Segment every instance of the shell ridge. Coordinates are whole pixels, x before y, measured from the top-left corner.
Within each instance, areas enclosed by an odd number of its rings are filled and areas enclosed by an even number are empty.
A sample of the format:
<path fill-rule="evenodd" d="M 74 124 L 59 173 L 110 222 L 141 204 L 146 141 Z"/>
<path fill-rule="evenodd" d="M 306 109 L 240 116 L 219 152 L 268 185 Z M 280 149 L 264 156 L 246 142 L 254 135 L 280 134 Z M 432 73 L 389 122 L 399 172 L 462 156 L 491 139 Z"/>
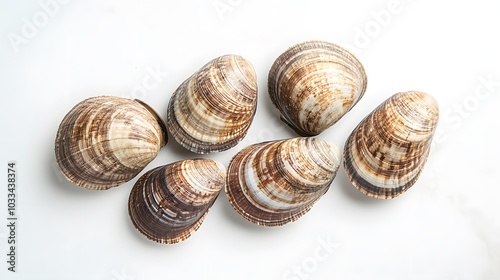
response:
<path fill-rule="evenodd" d="M 393 95 L 378 106 L 359 123 L 347 139 L 344 150 L 344 165 L 348 176 L 355 187 L 363 193 L 376 198 L 393 198 L 403 193 L 413 186 L 423 170 L 429 154 L 431 143 L 436 127 L 439 115 L 437 104 L 432 96 L 421 92 L 405 92 Z"/>
<path fill-rule="evenodd" d="M 129 215 L 136 229 L 148 238 L 159 243 L 170 244 L 177 243 L 186 239 L 201 226 L 206 216 L 222 189 L 225 181 L 225 170 L 222 170 L 223 165 L 213 160 L 207 159 L 195 159 L 175 162 L 167 165 L 157 167 L 146 173 L 136 182 L 129 196 Z M 192 192 L 187 189 L 197 187 L 190 185 L 190 180 L 185 180 L 185 171 L 191 172 L 195 168 L 206 168 L 212 171 L 219 170 L 211 174 L 205 173 L 201 175 L 196 174 L 193 176 L 204 176 L 199 180 L 204 180 L 212 186 L 210 193 L 204 194 L 196 191 Z M 207 174 L 212 176 L 206 178 Z M 194 201 L 200 199 L 199 203 Z"/>
<path fill-rule="evenodd" d="M 223 151 L 233 147 L 246 135 L 255 114 L 257 99 L 256 75 L 252 65 L 242 57 L 234 55 L 226 55 L 214 59 L 198 70 L 178 87 L 170 99 L 167 115 L 167 128 L 181 146 L 193 152 L 202 154 Z M 248 71 L 241 70 L 247 66 Z"/>
<path fill-rule="evenodd" d="M 306 159 L 310 162 L 304 162 L 304 158 L 315 156 L 309 150 L 315 147 L 308 141 L 314 141 L 307 138 L 294 138 L 285 140 L 279 140 L 256 144 L 247 147 L 235 155 L 230 162 L 226 179 L 226 193 L 233 208 L 244 218 L 251 222 L 265 226 L 280 226 L 296 220 L 309 211 L 319 198 L 325 194 L 334 178 L 340 162 L 328 170 L 329 177 L 314 187 L 304 185 L 304 180 L 293 179 L 293 172 L 289 173 L 288 169 L 302 170 L 298 167 L 290 168 L 286 166 L 286 161 L 297 161 L 298 166 L 304 163 L 303 169 L 312 168 L 317 164 L 314 158 Z M 284 155 L 290 155 L 294 158 L 284 159 L 279 159 Z M 310 178 L 315 178 L 315 172 Z M 325 171 L 318 169 L 318 173 Z M 332 162 L 337 159 L 332 157 Z M 323 147 L 331 147 L 329 144 Z M 299 155 L 291 155 L 297 153 Z"/>

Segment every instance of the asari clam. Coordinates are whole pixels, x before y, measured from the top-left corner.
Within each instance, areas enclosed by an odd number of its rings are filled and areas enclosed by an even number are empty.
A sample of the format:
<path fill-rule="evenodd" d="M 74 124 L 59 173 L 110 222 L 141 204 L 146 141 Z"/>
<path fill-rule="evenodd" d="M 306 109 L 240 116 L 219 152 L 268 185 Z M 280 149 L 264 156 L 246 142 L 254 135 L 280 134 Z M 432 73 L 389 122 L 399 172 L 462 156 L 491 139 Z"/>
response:
<path fill-rule="evenodd" d="M 344 166 L 347 174 L 354 186 L 366 195 L 377 198 L 388 199 L 393 198 L 403 193 L 414 185 L 422 171 L 429 154 L 431 143 L 439 118 L 439 111 L 437 102 L 431 95 L 421 92 L 414 91 L 395 94 L 380 105 L 359 124 L 350 135 L 344 147 Z"/>
<path fill-rule="evenodd" d="M 268 90 L 271 100 L 281 113 L 281 119 L 302 136 L 313 136 L 319 134 L 334 124 L 356 105 L 364 94 L 367 86 L 367 79 L 364 68 L 357 58 L 346 50 L 335 44 L 322 41 L 307 41 L 290 47 L 276 59 L 269 72 L 268 79 Z"/>
<path fill-rule="evenodd" d="M 208 159 L 191 159 L 177 162 L 152 169 L 139 178 L 130 194 L 128 207 L 130 217 L 135 227 L 148 238 L 159 243 L 170 244 L 177 243 L 186 239 L 199 228 L 224 185 L 225 181 L 226 169 L 221 163 Z"/>
<path fill-rule="evenodd" d="M 150 162 L 156 157 L 161 147 L 165 145 L 167 140 L 165 125 L 151 107 L 141 101 L 111 96 L 99 96 L 86 99 L 75 106 L 66 114 L 59 126 L 55 141 L 55 154 L 57 162 L 62 173 L 69 181 L 81 187 L 97 190 L 103 190 L 123 184 L 137 175 Z"/>
<path fill-rule="evenodd" d="M 335 144 L 316 138 L 291 138 L 293 139 L 265 142 L 252 145 L 245 148 L 235 155 L 229 164 L 226 182 L 226 193 L 233 208 L 242 216 L 249 221 L 259 225 L 268 226 L 280 226 L 296 220 L 310 210 L 315 203 L 328 189 L 335 176 L 340 164 L 341 154 Z"/>
<path fill-rule="evenodd" d="M 195 153 L 204 154 L 222 151 L 232 148 L 245 136 L 255 114 L 257 98 L 257 86 L 255 70 L 249 61 L 238 55 L 224 55 L 213 60 L 206 64 L 178 87 L 169 101 L 167 117 L 167 128 L 178 143 L 185 148 Z"/>

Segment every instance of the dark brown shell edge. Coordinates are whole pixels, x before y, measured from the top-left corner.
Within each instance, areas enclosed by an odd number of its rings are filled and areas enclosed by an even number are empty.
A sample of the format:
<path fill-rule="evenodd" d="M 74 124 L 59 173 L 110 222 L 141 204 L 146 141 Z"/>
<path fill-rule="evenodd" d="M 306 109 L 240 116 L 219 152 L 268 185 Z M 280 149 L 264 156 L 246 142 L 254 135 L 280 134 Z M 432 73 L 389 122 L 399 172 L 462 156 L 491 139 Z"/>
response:
<path fill-rule="evenodd" d="M 384 188 L 376 186 L 361 177 L 352 163 L 354 160 L 351 153 L 351 149 L 355 144 L 355 137 L 360 127 L 371 121 L 370 119 L 374 114 L 378 114 L 383 110 L 387 103 L 398 101 L 399 96 L 407 94 L 420 94 L 429 95 L 421 92 L 412 91 L 406 92 L 395 94 L 383 102 L 378 106 L 359 123 L 350 134 L 344 145 L 343 163 L 346 174 L 354 186 L 362 193 L 373 198 L 384 199 L 392 199 L 404 193 L 415 184 L 423 171 L 429 155 L 432 141 L 439 115 L 439 108 L 436 107 L 437 114 L 434 126 L 430 133 L 430 137 L 428 140 L 428 145 L 424 149 L 416 162 L 419 163 L 412 168 L 413 176 L 406 184 L 393 188 Z M 382 125 L 391 125 L 386 123 L 385 123 Z M 363 138 L 360 140 L 369 140 L 364 138 Z M 413 112 L 409 112 L 407 113 L 414 114 Z M 395 140 L 390 143 L 394 144 Z M 398 172 L 397 170 L 392 172 Z"/>
<path fill-rule="evenodd" d="M 120 101 L 120 103 L 127 102 L 133 102 L 133 100 L 114 96 L 108 96 L 104 95 L 91 97 L 81 101 L 74 106 L 68 111 L 59 125 L 54 142 L 54 150 L 56 162 L 62 174 L 68 181 L 77 186 L 91 190 L 106 190 L 123 184 L 129 181 L 140 173 L 142 169 L 136 169 L 123 166 L 115 166 L 117 165 L 108 166 L 106 170 L 102 170 L 102 172 L 111 172 L 111 170 L 119 170 L 122 178 L 113 182 L 100 179 L 97 175 L 92 177 L 83 173 L 82 167 L 87 163 L 79 161 L 83 160 L 73 158 L 76 143 L 70 139 L 66 132 L 65 128 L 69 126 L 74 126 L 82 113 L 88 113 L 88 108 L 84 106 L 89 102 L 94 103 L 100 102 L 106 99 L 114 99 Z M 135 102 L 143 108 L 147 109 L 148 105 L 139 102 Z M 161 143 L 166 143 L 166 138 L 160 140 Z M 106 155 L 112 156 L 112 152 Z M 79 108 L 81 111 L 74 111 Z M 166 133 L 162 135 L 166 137 Z"/>
<path fill-rule="evenodd" d="M 350 52 L 346 49 L 336 44 L 324 41 L 315 40 L 311 41 L 306 41 L 293 45 L 280 54 L 276 60 L 274 61 L 268 74 L 268 84 L 267 82 L 268 94 L 272 102 L 280 112 L 280 119 L 296 132 L 299 136 L 306 137 L 319 135 L 321 132 L 314 133 L 301 128 L 300 125 L 297 125 L 293 118 L 288 115 L 286 111 L 282 109 L 282 106 L 276 98 L 276 86 L 279 79 L 277 73 L 283 63 L 288 60 L 290 55 L 306 50 L 317 48 L 322 48 L 340 53 L 351 62 L 357 65 L 363 74 L 364 80 L 363 88 L 361 89 L 361 93 L 344 115 L 351 111 L 364 95 L 366 91 L 368 80 L 364 67 L 360 61 Z"/>
<path fill-rule="evenodd" d="M 309 211 L 319 199 L 319 198 L 300 208 L 289 211 L 266 212 L 252 204 L 245 196 L 241 190 L 238 171 L 240 167 L 240 163 L 244 161 L 251 153 L 249 152 L 253 149 L 267 145 L 272 144 L 277 141 L 269 141 L 251 145 L 243 149 L 232 158 L 229 164 L 228 169 L 225 188 L 226 194 L 231 205 L 243 218 L 255 224 L 268 227 L 281 226 L 297 220 Z M 334 178 L 333 177 L 329 185 L 326 187 L 320 197 L 324 195 L 329 189 L 330 185 Z"/>
<path fill-rule="evenodd" d="M 207 203 L 200 205 L 192 205 L 186 204 L 176 198 L 177 194 L 172 193 L 166 185 L 177 184 L 175 178 L 169 176 L 178 170 L 173 167 L 180 167 L 184 161 L 180 160 L 173 163 L 155 168 L 142 175 L 132 189 L 130 193 L 128 204 L 128 212 L 131 220 L 134 226 L 138 231 L 149 239 L 156 242 L 164 244 L 174 244 L 185 240 L 198 230 L 212 206 L 221 192 L 222 188 L 212 195 Z M 196 213 L 202 214 L 194 221 L 190 221 L 183 225 L 179 223 L 183 222 L 182 217 L 186 218 L 196 216 Z M 155 189 L 150 186 L 160 183 L 158 193 L 149 193 Z M 213 160 L 197 158 L 185 161 L 201 161 L 203 160 L 215 162 Z M 153 204 L 151 199 L 161 204 Z M 179 220 L 177 215 L 181 215 L 181 220 Z M 226 178 L 221 178 L 224 183 Z M 161 201 L 156 201 L 157 197 Z M 175 216 L 170 215 L 175 212 Z M 161 217 L 165 217 L 164 221 Z M 145 196 L 149 194 L 147 198 Z"/>
<path fill-rule="evenodd" d="M 236 57 L 248 63 L 256 80 L 256 74 L 252 64 L 244 58 L 238 55 L 228 54 L 213 59 L 205 64 L 179 86 L 171 96 L 167 109 L 167 121 L 166 123 L 167 129 L 177 142 L 186 149 L 192 152 L 200 154 L 206 154 L 225 151 L 234 147 L 246 136 L 255 116 L 257 108 L 258 96 L 258 86 L 255 80 L 255 94 L 252 99 L 253 107 L 251 114 L 248 118 L 247 123 L 238 130 L 238 137 L 217 143 L 203 141 L 196 138 L 187 133 L 179 123 L 176 118 L 174 111 L 174 104 L 178 94 L 182 92 L 186 92 L 186 89 L 191 80 L 199 78 L 200 73 L 209 72 L 210 68 L 219 63 L 224 59 Z M 240 72 L 244 72 L 241 67 L 241 65 L 236 64 L 236 66 Z M 234 77 L 234 74 L 229 76 Z"/>
<path fill-rule="evenodd" d="M 161 167 L 157 168 L 149 171 L 142 176 L 141 176 L 132 189 L 128 201 L 128 211 L 130 219 L 137 230 L 148 239 L 161 244 L 175 244 L 185 240 L 191 236 L 200 227 L 208 213 L 208 210 L 193 224 L 178 231 L 170 233 L 166 236 L 162 235 L 155 231 L 154 223 L 162 223 L 151 217 L 148 212 L 139 206 L 139 202 L 142 197 L 142 191 L 141 187 L 150 175 L 153 172 Z M 139 218 L 140 215 L 148 215 L 153 220 L 151 223 L 145 223 L 143 219 Z M 215 198 L 210 205 L 209 209 L 215 201 Z M 139 212 L 138 210 L 144 210 Z"/>
<path fill-rule="evenodd" d="M 137 102 L 144 107 L 153 115 L 156 120 L 158 124 L 161 128 L 162 136 L 163 137 L 162 139 L 161 146 L 164 147 L 168 142 L 168 137 L 167 128 L 165 123 L 156 110 L 153 109 L 150 105 L 139 99 L 132 99 Z"/>
<path fill-rule="evenodd" d="M 167 113 L 167 124 L 168 130 L 174 139 L 184 148 L 192 152 L 199 154 L 208 154 L 212 153 L 225 151 L 230 149 L 237 145 L 247 134 L 250 126 L 256 113 L 256 105 L 247 127 L 243 129 L 239 137 L 228 141 L 217 143 L 217 144 L 206 142 L 201 141 L 193 137 L 184 131 L 177 121 L 174 114 L 174 103 L 176 96 L 181 88 L 185 86 L 189 79 L 179 86 L 179 89 L 175 91 L 170 99 L 168 106 Z M 257 105 L 257 98 L 257 94 L 255 102 Z"/>

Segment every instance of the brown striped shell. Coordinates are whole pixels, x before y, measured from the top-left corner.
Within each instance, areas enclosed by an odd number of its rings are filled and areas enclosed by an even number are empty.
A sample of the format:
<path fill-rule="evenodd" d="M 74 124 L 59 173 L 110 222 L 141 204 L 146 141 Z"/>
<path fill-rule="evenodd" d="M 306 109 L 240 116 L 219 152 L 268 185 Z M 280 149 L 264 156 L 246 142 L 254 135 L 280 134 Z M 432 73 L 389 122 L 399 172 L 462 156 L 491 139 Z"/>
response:
<path fill-rule="evenodd" d="M 134 186 L 130 194 L 128 207 L 130 217 L 135 227 L 148 238 L 159 243 L 170 244 L 177 243 L 186 239 L 200 227 L 209 209 L 215 201 L 225 182 L 225 168 L 222 164 L 210 159 L 195 159 L 180 161 L 155 168 L 141 176 Z"/>
<path fill-rule="evenodd" d="M 334 124 L 351 109 L 361 99 L 365 92 L 367 84 L 367 78 L 363 66 L 354 55 L 337 45 L 328 42 L 318 41 L 307 41 L 291 47 L 277 58 L 271 68 L 268 77 L 268 90 L 271 100 L 281 113 L 281 119 L 302 136 L 311 136 L 319 134 Z"/>
<path fill-rule="evenodd" d="M 111 96 L 99 96 L 86 99 L 75 106 L 66 114 L 59 126 L 55 141 L 55 154 L 57 162 L 62 173 L 69 181 L 81 187 L 96 190 L 103 190 L 120 185 L 132 179 L 150 162 L 156 157 L 161 147 L 166 144 L 167 138 L 163 122 L 151 108 L 141 101 Z"/>
<path fill-rule="evenodd" d="M 336 145 L 316 138 L 294 138 L 286 140 L 274 141 L 251 145 L 247 147 L 234 156 L 229 165 L 226 183 L 226 192 L 232 206 L 241 216 L 253 223 L 266 226 L 279 226 L 295 221 L 311 209 L 314 204 L 328 189 L 335 176 L 340 164 L 341 155 Z"/>
<path fill-rule="evenodd" d="M 257 90 L 256 73 L 250 62 L 238 55 L 224 55 L 209 62 L 196 72 L 179 86 L 170 99 L 167 117 L 167 127 L 169 131 L 179 144 L 190 151 L 201 154 L 223 151 L 232 148 L 245 136 L 255 114 L 257 98 Z"/>
<path fill-rule="evenodd" d="M 413 91 L 395 94 L 380 105 L 359 124 L 350 135 L 344 147 L 344 164 L 346 172 L 354 186 L 366 195 L 384 199 L 393 198 L 405 192 L 416 182 L 426 162 L 430 149 L 432 139 L 438 122 L 439 114 L 438 104 L 431 95 L 421 92 Z"/>

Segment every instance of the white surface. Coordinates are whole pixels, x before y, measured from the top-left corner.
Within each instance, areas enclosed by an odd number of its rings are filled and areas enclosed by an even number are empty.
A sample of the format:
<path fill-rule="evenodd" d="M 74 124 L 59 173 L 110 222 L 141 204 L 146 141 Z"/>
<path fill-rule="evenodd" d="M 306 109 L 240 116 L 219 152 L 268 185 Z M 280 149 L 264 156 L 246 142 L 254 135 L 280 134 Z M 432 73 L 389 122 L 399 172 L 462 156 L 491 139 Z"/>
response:
<path fill-rule="evenodd" d="M 231 0 L 189 1 L 67 1 L 44 11 L 38 1 L 3 1 L 0 5 L 0 130 L 0 221 L 7 223 L 6 163 L 14 159 L 18 166 L 18 273 L 8 272 L 6 261 L 0 262 L 0 279 L 393 279 L 460 280 L 479 279 L 500 279 L 500 255 L 499 182 L 495 177 L 500 173 L 498 141 L 500 93 L 500 46 L 498 35 L 500 5 L 495 1 L 390 1 L 253 1 Z M 367 92 L 358 105 L 334 126 L 318 137 L 335 142 L 341 149 L 349 133 L 360 120 L 386 98 L 399 91 L 420 90 L 433 94 L 441 105 L 440 131 L 425 170 L 416 185 L 405 194 L 391 201 L 381 201 L 365 197 L 349 183 L 342 168 L 328 191 L 309 213 L 296 222 L 279 228 L 264 228 L 249 223 L 237 214 L 222 193 L 200 229 L 188 240 L 173 246 L 157 244 L 146 239 L 133 228 L 127 213 L 127 198 L 135 180 L 108 191 L 89 191 L 73 186 L 60 176 L 54 160 L 53 143 L 59 122 L 71 107 L 87 97 L 105 94 L 142 98 L 164 116 L 168 100 L 178 85 L 209 60 L 227 53 L 241 54 L 252 62 L 258 74 L 259 94 L 257 114 L 246 138 L 235 149 L 205 157 L 219 160 L 226 166 L 237 151 L 251 143 L 296 136 L 281 122 L 267 95 L 267 73 L 275 58 L 292 44 L 311 39 L 325 40 L 340 44 L 353 51 L 365 66 L 369 80 Z M 168 144 L 143 172 L 159 165 L 199 156 L 182 149 L 171 137 Z M 0 260 L 7 259 L 7 226 L 0 226 Z M 29 30 L 27 21 L 36 23 L 35 30 Z M 485 87 L 482 80 L 496 82 Z"/>

